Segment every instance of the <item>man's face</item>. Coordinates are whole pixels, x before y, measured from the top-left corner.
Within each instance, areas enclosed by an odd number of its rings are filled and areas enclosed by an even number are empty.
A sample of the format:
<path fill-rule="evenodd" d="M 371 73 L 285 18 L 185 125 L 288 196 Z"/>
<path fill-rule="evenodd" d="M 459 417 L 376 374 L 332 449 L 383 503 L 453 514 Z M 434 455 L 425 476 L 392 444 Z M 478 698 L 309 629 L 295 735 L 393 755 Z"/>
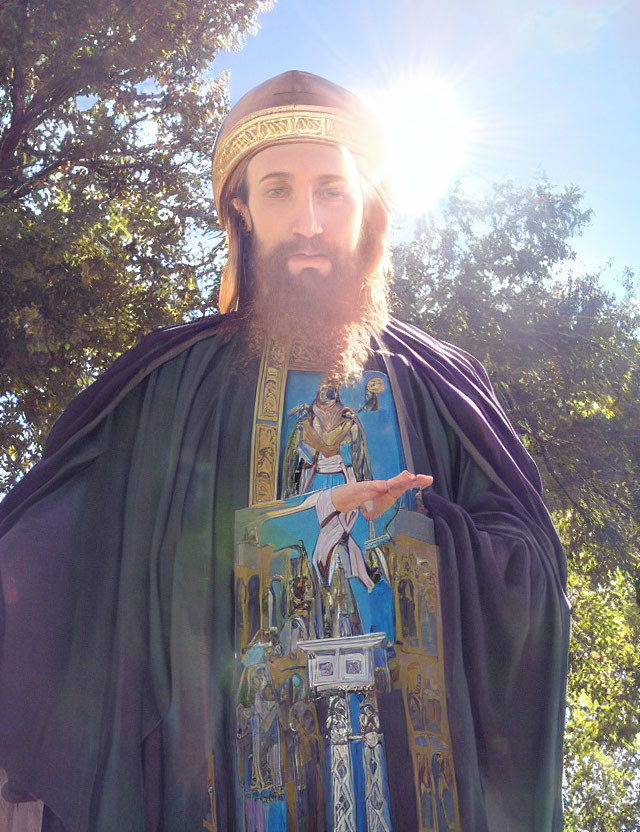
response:
<path fill-rule="evenodd" d="M 248 198 L 246 204 L 234 203 L 250 221 L 252 228 L 252 263 L 260 294 L 269 293 L 269 276 L 276 272 L 286 275 L 293 286 L 299 286 L 312 294 L 332 288 L 353 266 L 357 256 L 363 213 L 363 201 L 358 170 L 350 153 L 342 148 L 332 145 L 300 142 L 273 146 L 258 153 L 249 163 L 247 171 Z"/>

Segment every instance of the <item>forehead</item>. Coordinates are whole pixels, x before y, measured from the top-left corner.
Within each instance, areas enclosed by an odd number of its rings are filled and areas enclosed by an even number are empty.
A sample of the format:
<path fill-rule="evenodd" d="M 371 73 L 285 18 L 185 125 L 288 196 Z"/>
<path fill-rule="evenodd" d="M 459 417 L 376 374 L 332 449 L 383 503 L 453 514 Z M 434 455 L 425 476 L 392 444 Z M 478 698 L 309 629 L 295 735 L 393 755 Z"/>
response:
<path fill-rule="evenodd" d="M 273 145 L 258 152 L 248 163 L 247 174 L 249 183 L 258 183 L 263 177 L 276 173 L 281 173 L 293 177 L 317 178 L 334 177 L 356 182 L 360 179 L 355 161 L 350 151 L 340 145 L 310 142 L 293 142 Z"/>

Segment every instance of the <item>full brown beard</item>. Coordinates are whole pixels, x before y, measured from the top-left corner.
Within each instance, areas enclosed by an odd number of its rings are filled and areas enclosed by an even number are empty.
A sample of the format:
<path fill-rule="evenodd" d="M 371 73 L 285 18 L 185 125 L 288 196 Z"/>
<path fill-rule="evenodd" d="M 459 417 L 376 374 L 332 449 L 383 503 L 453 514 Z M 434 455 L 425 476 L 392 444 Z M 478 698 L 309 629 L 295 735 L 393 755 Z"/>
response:
<path fill-rule="evenodd" d="M 322 253 L 331 260 L 331 270 L 326 276 L 311 267 L 295 275 L 290 273 L 287 263 L 289 257 L 300 249 L 300 243 L 283 243 L 267 255 L 249 246 L 247 268 L 252 289 L 244 317 L 249 357 L 259 354 L 271 338 L 285 344 L 297 341 L 313 353 L 318 367 L 329 380 L 342 384 L 359 380 L 371 350 L 371 337 L 379 334 L 386 320 L 386 309 L 371 309 L 371 281 L 386 282 L 381 268 L 373 275 L 367 275 L 367 240 L 363 237 L 356 253 L 346 256 L 319 241 L 308 245 L 308 253 Z"/>

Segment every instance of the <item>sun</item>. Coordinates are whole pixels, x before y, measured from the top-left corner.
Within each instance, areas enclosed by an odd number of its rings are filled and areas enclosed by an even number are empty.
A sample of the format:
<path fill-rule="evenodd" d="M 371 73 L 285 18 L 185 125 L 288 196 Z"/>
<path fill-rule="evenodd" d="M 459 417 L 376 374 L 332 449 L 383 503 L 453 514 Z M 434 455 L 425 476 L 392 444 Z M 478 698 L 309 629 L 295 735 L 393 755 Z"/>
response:
<path fill-rule="evenodd" d="M 465 164 L 470 148 L 473 130 L 473 121 L 463 113 L 456 100 L 455 88 L 447 79 L 425 76 L 414 76 L 396 81 L 387 89 L 367 97 L 383 123 L 387 139 L 394 190 L 394 200 L 397 211 L 402 214 L 419 215 L 430 211 L 444 194 Z"/>

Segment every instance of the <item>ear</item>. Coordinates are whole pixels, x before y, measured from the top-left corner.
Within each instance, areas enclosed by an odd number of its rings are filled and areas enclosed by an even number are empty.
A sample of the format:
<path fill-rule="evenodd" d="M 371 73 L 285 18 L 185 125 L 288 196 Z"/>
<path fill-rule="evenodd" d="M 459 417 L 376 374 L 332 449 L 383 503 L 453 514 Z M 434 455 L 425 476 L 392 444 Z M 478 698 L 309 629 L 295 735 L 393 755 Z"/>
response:
<path fill-rule="evenodd" d="M 247 231 L 252 231 L 252 223 L 250 213 L 247 205 L 238 197 L 234 197 L 230 202 L 233 207 L 240 215 Z"/>

